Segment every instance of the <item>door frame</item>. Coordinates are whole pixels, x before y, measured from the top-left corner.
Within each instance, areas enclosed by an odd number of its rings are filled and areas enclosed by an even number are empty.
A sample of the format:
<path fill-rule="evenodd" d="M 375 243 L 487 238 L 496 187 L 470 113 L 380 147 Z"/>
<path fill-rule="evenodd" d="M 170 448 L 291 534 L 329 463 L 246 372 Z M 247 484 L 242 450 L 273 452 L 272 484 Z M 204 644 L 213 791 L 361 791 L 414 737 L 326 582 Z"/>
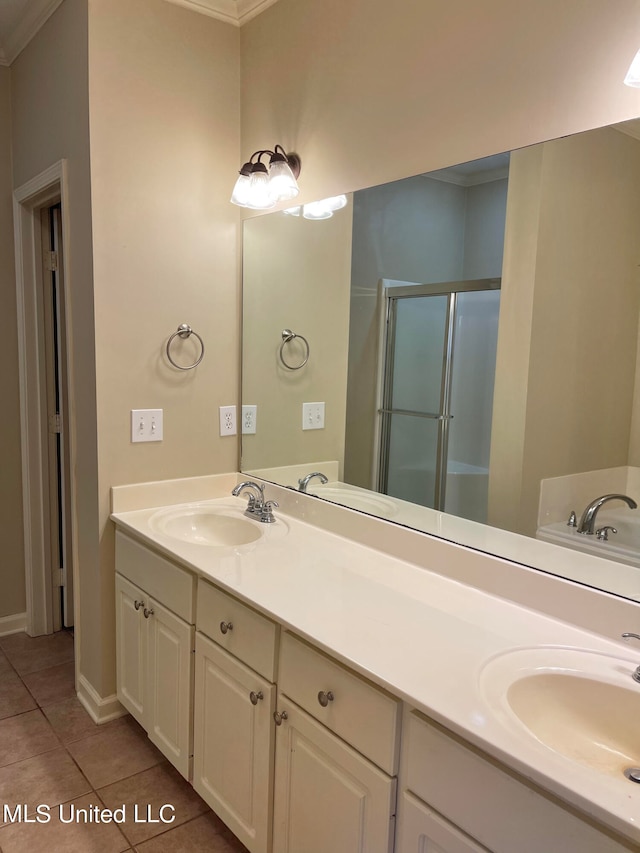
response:
<path fill-rule="evenodd" d="M 67 345 L 66 372 L 67 379 L 65 388 L 70 412 L 74 411 L 72 371 L 72 351 L 69 257 L 70 235 L 67 160 L 61 160 L 13 191 L 20 404 L 24 543 L 26 604 L 26 631 L 31 636 L 53 633 L 54 627 L 52 579 L 47 567 L 49 563 L 48 472 L 46 446 L 43 442 L 43 425 L 47 419 L 46 402 L 43 397 L 44 375 L 39 329 L 39 303 L 38 288 L 42 286 L 42 255 L 40 211 L 60 200 L 63 244 L 67 255 L 66 273 L 63 282 L 63 290 L 66 307 L 64 329 Z M 69 486 L 71 511 L 71 559 L 74 577 L 74 587 L 78 592 L 77 535 L 75 520 L 75 447 L 73 423 L 69 423 L 69 463 L 72 474 Z M 74 606 L 76 618 L 78 597 Z"/>

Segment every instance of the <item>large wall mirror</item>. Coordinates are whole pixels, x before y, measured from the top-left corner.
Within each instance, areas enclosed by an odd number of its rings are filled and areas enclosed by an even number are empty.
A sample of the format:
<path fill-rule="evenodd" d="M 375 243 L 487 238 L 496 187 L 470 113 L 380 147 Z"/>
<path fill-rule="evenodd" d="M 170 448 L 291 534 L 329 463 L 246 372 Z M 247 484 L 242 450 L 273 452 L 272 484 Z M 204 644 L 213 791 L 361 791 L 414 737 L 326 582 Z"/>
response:
<path fill-rule="evenodd" d="M 574 510 L 578 521 L 588 504 L 602 495 L 620 492 L 640 502 L 640 128 L 631 121 L 355 192 L 325 204 L 273 213 L 245 221 L 243 253 L 243 407 L 243 424 L 241 470 L 380 517 L 640 601 L 640 512 L 619 501 L 608 501 L 598 510 L 597 529 L 609 527 L 604 536 L 582 533 L 566 523 Z"/>

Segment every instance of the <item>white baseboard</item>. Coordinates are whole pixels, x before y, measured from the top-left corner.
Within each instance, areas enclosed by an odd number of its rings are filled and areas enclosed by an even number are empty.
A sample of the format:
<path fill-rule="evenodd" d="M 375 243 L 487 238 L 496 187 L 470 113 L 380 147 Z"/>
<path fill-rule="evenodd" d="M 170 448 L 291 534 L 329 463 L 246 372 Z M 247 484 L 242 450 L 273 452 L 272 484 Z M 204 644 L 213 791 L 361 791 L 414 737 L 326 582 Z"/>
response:
<path fill-rule="evenodd" d="M 0 636 L 4 636 L 24 631 L 26 630 L 27 618 L 27 613 L 21 613 L 3 617 L 0 617 Z"/>
<path fill-rule="evenodd" d="M 82 674 L 79 673 L 77 683 L 78 688 L 77 695 L 80 702 L 96 724 L 102 724 L 117 718 L 124 716 L 128 713 L 119 702 L 115 693 L 105 698 L 101 697 L 94 688 Z"/>

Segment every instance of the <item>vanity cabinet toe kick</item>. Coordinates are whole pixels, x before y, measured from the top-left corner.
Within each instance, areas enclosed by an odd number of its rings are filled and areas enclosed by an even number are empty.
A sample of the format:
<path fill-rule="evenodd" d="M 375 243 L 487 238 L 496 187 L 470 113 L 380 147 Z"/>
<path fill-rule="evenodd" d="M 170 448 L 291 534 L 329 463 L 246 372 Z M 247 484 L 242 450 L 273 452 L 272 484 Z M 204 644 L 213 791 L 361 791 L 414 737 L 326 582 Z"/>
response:
<path fill-rule="evenodd" d="M 459 738 L 261 613 L 118 530 L 116 534 L 116 631 L 118 698 L 157 746 L 252 853 L 496 853 L 629 853 L 639 847 L 604 829 Z"/>

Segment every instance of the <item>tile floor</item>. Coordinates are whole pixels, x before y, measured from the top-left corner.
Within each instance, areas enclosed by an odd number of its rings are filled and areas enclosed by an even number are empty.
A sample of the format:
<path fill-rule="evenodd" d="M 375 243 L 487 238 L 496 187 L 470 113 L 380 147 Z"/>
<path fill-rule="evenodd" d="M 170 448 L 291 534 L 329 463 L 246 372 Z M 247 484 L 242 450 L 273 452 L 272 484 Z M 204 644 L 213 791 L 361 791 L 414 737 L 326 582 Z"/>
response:
<path fill-rule="evenodd" d="M 74 695 L 73 635 L 64 631 L 51 636 L 32 638 L 23 633 L 0 637 L 0 853 L 120 853 L 133 850 L 143 853 L 247 853 L 245 849 L 148 739 L 145 733 L 129 715 L 97 727 Z M 89 807 L 125 809 L 125 823 L 78 822 L 62 823 L 60 817 L 68 821 L 73 809 L 87 808 L 90 815 L 96 812 Z M 4 822 L 4 804 L 13 810 L 17 804 L 27 804 L 29 817 L 34 818 L 36 805 L 49 805 L 49 823 Z M 149 813 L 157 819 L 160 805 L 173 804 L 176 818 L 170 825 L 139 821 Z M 134 804 L 138 810 L 138 823 L 134 819 Z"/>

